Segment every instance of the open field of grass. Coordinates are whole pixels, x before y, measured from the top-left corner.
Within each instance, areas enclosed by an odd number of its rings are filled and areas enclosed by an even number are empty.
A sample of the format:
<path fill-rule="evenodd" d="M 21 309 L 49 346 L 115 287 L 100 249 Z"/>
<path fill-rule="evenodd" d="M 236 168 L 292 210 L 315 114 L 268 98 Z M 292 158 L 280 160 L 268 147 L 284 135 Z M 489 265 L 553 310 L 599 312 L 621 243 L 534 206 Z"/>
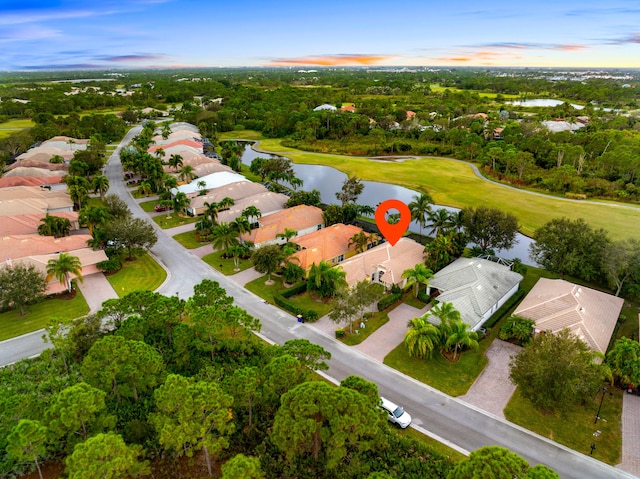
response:
<path fill-rule="evenodd" d="M 187 249 L 196 249 L 209 243 L 207 242 L 200 242 L 197 237 L 195 230 L 190 231 L 174 235 L 173 238 L 177 241 L 184 247 Z"/>
<path fill-rule="evenodd" d="M 11 310 L 0 314 L 0 341 L 4 340 L 32 332 L 46 327 L 51 318 L 66 319 L 71 319 L 83 316 L 89 312 L 89 307 L 84 297 L 78 288 L 74 299 L 47 299 L 37 304 L 33 305 L 27 307 L 25 316 L 19 316 L 19 310 Z"/>
<path fill-rule="evenodd" d="M 0 139 L 8 137 L 22 130 L 30 128 L 34 126 L 34 123 L 29 119 L 14 119 L 0 124 Z"/>
<path fill-rule="evenodd" d="M 516 391 L 504 411 L 506 418 L 510 421 L 586 455 L 590 454 L 590 444 L 597 444 L 593 456 L 597 459 L 612 465 L 620 462 L 622 443 L 620 421 L 622 406 L 622 396 L 624 392 L 615 388 L 610 388 L 603 401 L 600 416 L 603 419 L 594 424 L 596 414 L 603 392 L 598 393 L 595 398 L 590 398 L 585 406 L 575 407 L 563 417 L 558 413 L 551 414 L 539 412 L 525 399 Z M 592 434 L 598 430 L 602 431 L 600 435 L 596 437 Z"/>
<path fill-rule="evenodd" d="M 476 90 L 465 90 L 453 87 L 448 87 L 442 86 L 438 84 L 430 84 L 430 90 L 435 93 L 442 92 L 446 90 L 453 92 L 460 92 L 477 93 L 481 97 L 495 99 L 498 94 L 491 92 L 484 92 Z M 516 94 L 502 94 L 502 97 L 506 99 L 516 99 L 520 98 L 520 95 Z"/>
<path fill-rule="evenodd" d="M 167 213 L 169 214 L 155 216 L 151 219 L 155 222 L 163 229 L 168 229 L 187 224 L 199 222 L 199 218 L 185 215 L 177 215 L 172 212 Z"/>
<path fill-rule="evenodd" d="M 119 272 L 106 277 L 120 298 L 131 292 L 145 290 L 153 291 L 159 287 L 164 281 L 167 275 L 166 271 L 148 254 L 144 254 L 132 262 L 127 261 Z"/>
<path fill-rule="evenodd" d="M 234 131 L 224 132 L 218 133 L 218 139 L 221 141 L 233 139 L 258 140 L 260 140 L 264 138 L 261 133 L 253 130 L 232 130 Z"/>
<path fill-rule="evenodd" d="M 461 208 L 467 206 L 483 205 L 503 209 L 508 205 L 509 211 L 517 216 L 521 225 L 520 230 L 523 234 L 531 236 L 535 230 L 554 218 L 564 216 L 574 219 L 583 218 L 593 227 L 607 229 L 613 239 L 640 237 L 640 207 L 610 202 L 606 204 L 589 201 L 568 201 L 561 198 L 528 193 L 517 189 L 489 182 L 477 177 L 469 164 L 451 159 L 428 157 L 401 162 L 376 161 L 365 158 L 304 152 L 282 146 L 278 139 L 269 139 L 260 142 L 260 149 L 286 155 L 296 163 L 327 165 L 364 180 L 392 183 L 418 191 L 427 190 L 437 204 Z"/>

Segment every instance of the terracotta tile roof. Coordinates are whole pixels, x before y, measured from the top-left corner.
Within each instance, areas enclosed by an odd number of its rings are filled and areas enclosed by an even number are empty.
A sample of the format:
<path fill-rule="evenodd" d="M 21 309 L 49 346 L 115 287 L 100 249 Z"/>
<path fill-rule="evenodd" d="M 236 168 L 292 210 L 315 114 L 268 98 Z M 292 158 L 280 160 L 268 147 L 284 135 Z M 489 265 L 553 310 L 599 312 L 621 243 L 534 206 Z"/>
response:
<path fill-rule="evenodd" d="M 179 140 L 172 139 L 157 141 L 155 145 L 151 146 L 147 151 L 151 153 L 155 152 L 158 148 L 162 148 L 166 151 L 167 149 L 175 147 L 184 146 L 190 147 L 202 152 L 202 143 L 189 138 L 182 139 L 177 139 Z M 190 136 L 194 136 L 193 134 Z"/>
<path fill-rule="evenodd" d="M 7 216 L 3 216 L 0 222 L 0 236 L 37 234 L 38 227 L 42 224 L 41 220 L 45 216 L 41 214 L 22 214 L 24 215 Z M 54 216 L 66 218 L 71 222 L 72 230 L 78 229 L 78 212 L 55 212 L 50 215 Z"/>
<path fill-rule="evenodd" d="M 11 171 L 22 168 L 24 169 L 28 168 L 41 169 L 53 171 L 60 172 L 59 174 L 66 174 L 70 165 L 62 163 L 61 164 L 45 163 L 35 161 L 27 160 L 23 160 L 21 161 L 17 161 L 10 165 L 5 168 L 6 171 Z M 8 173 L 5 173 L 6 176 Z"/>
<path fill-rule="evenodd" d="M 227 196 L 235 201 L 268 191 L 263 185 L 247 181 L 236 182 L 216 188 L 209 189 L 206 195 L 191 197 L 190 209 L 196 210 L 197 214 L 201 214 L 204 207 L 204 203 L 219 202 Z"/>
<path fill-rule="evenodd" d="M 487 318 L 485 317 L 500 300 L 522 281 L 522 276 L 510 270 L 507 266 L 483 259 L 477 258 L 460 258 L 436 273 L 429 282 L 429 286 L 440 291 L 439 301 L 452 303 L 460 313 L 463 320 L 469 324 L 474 330 Z"/>
<path fill-rule="evenodd" d="M 424 262 L 424 246 L 408 238 L 401 238 L 393 247 L 387 242 L 378 245 L 364 252 L 357 254 L 341 263 L 342 268 L 346 273 L 346 281 L 350 286 L 374 275 L 374 281 L 378 279 L 390 286 L 393 284 L 400 285 L 405 282 L 401 275 L 406 269 L 414 268 L 416 264 Z M 378 276 L 379 272 L 383 275 Z"/>
<path fill-rule="evenodd" d="M 565 328 L 569 329 L 572 333 L 587 343 L 593 350 L 605 353 L 625 300 L 587 287 L 576 285 L 565 280 L 540 278 L 534 287 L 516 309 L 514 314 L 534 320 L 537 330 L 555 333 Z"/>
<path fill-rule="evenodd" d="M 50 212 L 57 210 L 62 211 L 72 211 L 73 204 L 66 190 L 48 190 L 33 186 L 17 186 L 11 187 L 0 188 L 0 216 L 5 216 L 23 214 L 36 214 Z"/>
<path fill-rule="evenodd" d="M 338 223 L 309 234 L 299 237 L 293 238 L 292 242 L 303 248 L 292 256 L 298 259 L 298 264 L 305 269 L 309 269 L 313 263 L 318 264 L 322 261 L 329 261 L 341 255 L 344 255 L 355 250 L 355 245 L 349 246 L 349 240 L 356 234 L 363 230 L 355 226 Z"/>
<path fill-rule="evenodd" d="M 0 188 L 16 186 L 38 186 L 46 184 L 57 184 L 62 182 L 62 176 L 43 176 L 39 177 L 31 176 L 8 175 L 0 178 Z"/>
<path fill-rule="evenodd" d="M 416 112 L 408 110 L 406 113 L 406 119 L 408 120 L 414 118 L 416 116 Z"/>
<path fill-rule="evenodd" d="M 254 229 L 249 233 L 243 234 L 242 239 L 246 241 L 252 241 L 256 246 L 266 241 L 272 241 L 287 228 L 299 231 L 319 225 L 324 225 L 324 222 L 321 209 L 314 206 L 301 205 L 285 209 L 269 215 L 264 215 L 259 219 L 260 227 Z"/>
<path fill-rule="evenodd" d="M 341 111 L 355 112 L 356 110 L 357 109 L 353 106 L 349 105 L 345 106 L 343 106 L 341 107 Z"/>
<path fill-rule="evenodd" d="M 254 206 L 260 210 L 262 214 L 266 215 L 283 209 L 289 197 L 283 194 L 269 191 L 252 195 L 235 201 L 234 205 L 228 210 L 223 211 L 219 213 L 218 218 L 219 222 L 231 222 L 241 215 L 243 210 L 250 206 Z"/>
<path fill-rule="evenodd" d="M 12 235 L 0 237 L 0 251 L 3 259 L 8 258 L 17 259 L 29 256 L 43 255 L 70 251 L 87 248 L 87 241 L 92 239 L 91 235 L 84 234 L 74 235 L 61 238 L 55 238 L 51 236 L 29 235 Z"/>

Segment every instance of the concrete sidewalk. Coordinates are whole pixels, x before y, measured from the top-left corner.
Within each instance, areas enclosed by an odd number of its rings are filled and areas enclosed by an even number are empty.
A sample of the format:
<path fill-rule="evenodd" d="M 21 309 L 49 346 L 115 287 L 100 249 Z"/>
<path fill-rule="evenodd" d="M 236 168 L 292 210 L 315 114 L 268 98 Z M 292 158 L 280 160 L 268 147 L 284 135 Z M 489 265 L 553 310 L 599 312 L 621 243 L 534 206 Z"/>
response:
<path fill-rule="evenodd" d="M 622 462 L 615 467 L 640 477 L 640 396 L 625 394 L 623 398 L 623 405 L 621 422 L 622 424 Z"/>

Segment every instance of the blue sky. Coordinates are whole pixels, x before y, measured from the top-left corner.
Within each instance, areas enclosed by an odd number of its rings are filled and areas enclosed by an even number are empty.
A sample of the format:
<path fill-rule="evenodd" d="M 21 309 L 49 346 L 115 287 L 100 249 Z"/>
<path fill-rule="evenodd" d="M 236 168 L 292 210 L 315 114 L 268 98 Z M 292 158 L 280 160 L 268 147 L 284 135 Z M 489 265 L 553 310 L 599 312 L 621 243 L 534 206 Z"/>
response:
<path fill-rule="evenodd" d="M 640 68 L 640 0 L 569 0 L 495 1 L 371 0 L 326 0 L 314 2 L 299 0 L 170 0 L 98 1 L 56 0 L 45 2 L 30 0 L 0 0 L 0 70 L 33 70 L 79 68 L 227 67 L 280 65 L 296 67 L 342 65 L 504 66 L 593 67 Z"/>

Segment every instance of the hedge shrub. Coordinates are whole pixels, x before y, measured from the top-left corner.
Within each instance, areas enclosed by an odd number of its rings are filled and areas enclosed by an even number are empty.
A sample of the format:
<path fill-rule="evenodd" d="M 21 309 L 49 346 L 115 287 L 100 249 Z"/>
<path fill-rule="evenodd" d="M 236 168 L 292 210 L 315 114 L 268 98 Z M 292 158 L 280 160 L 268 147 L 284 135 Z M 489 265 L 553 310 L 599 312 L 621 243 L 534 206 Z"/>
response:
<path fill-rule="evenodd" d="M 377 305 L 378 311 L 382 311 L 386 309 L 402 298 L 402 294 L 396 293 L 394 294 L 390 294 L 384 297 L 379 301 Z"/>

